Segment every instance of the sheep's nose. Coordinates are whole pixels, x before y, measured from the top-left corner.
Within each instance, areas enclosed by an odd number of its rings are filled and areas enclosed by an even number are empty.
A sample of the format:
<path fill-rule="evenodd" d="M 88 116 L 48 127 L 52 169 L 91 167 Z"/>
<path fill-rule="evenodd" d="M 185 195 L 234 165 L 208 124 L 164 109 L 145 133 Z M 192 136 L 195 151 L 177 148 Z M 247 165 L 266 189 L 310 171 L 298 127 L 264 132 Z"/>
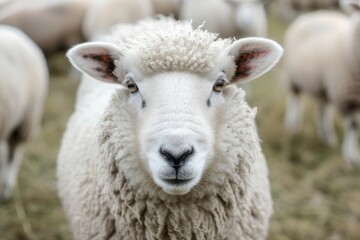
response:
<path fill-rule="evenodd" d="M 193 147 L 192 147 L 188 149 L 180 151 L 182 152 L 177 153 L 174 151 L 161 147 L 160 150 L 160 154 L 168 161 L 171 166 L 177 170 L 178 169 L 186 163 L 186 162 L 194 152 L 194 151 Z"/>

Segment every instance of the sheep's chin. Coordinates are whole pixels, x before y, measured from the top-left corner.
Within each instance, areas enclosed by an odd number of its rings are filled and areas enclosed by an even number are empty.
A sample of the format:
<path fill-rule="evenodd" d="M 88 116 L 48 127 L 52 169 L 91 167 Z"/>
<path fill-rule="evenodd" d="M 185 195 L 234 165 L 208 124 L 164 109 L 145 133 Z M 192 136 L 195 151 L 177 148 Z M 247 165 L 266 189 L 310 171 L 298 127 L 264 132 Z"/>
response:
<path fill-rule="evenodd" d="M 155 177 L 154 179 L 156 184 L 166 193 L 170 195 L 184 195 L 190 192 L 195 185 L 199 182 L 199 179 L 192 179 L 185 183 L 175 184 L 170 184 L 160 179 Z"/>

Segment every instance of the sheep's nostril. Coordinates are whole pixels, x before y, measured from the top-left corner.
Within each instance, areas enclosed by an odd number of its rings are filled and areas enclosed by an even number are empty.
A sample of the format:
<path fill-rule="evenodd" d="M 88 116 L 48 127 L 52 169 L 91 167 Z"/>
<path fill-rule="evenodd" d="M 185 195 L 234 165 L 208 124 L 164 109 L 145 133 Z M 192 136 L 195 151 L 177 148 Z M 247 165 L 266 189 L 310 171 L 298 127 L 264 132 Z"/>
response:
<path fill-rule="evenodd" d="M 189 149 L 184 150 L 179 153 L 175 153 L 175 151 L 172 151 L 168 149 L 161 147 L 159 152 L 169 163 L 171 166 L 177 169 L 184 165 L 186 162 L 194 152 L 194 148 L 192 147 Z"/>

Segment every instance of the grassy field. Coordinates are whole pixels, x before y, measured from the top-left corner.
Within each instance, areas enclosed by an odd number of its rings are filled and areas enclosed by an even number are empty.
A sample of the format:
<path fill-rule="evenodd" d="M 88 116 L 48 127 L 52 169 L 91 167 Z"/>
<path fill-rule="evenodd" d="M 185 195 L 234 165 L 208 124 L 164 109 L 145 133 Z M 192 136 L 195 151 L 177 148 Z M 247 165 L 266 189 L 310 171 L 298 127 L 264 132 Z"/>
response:
<path fill-rule="evenodd" d="M 259 133 L 263 141 L 262 145 L 268 160 L 275 211 L 271 223 L 269 239 L 274 240 L 303 240 L 308 239 L 351 240 L 360 239 L 360 171 L 348 169 L 340 153 L 340 147 L 332 149 L 318 141 L 316 135 L 316 129 L 313 112 L 316 108 L 309 99 L 305 97 L 306 111 L 303 134 L 289 138 L 283 128 L 283 123 L 285 103 L 285 92 L 279 80 L 279 66 L 272 71 L 252 84 L 252 105 L 258 107 L 258 120 Z M 71 235 L 56 193 L 56 178 L 55 174 L 56 158 L 61 139 L 67 120 L 73 109 L 74 97 L 78 82 L 67 75 L 68 66 L 62 54 L 49 60 L 52 71 L 50 85 L 50 92 L 47 100 L 42 130 L 39 136 L 33 141 L 27 145 L 16 189 L 12 200 L 0 206 L 0 240 L 6 240 L 37 239 L 41 240 L 58 239 L 71 239 Z M 285 25 L 273 18 L 270 24 L 270 36 L 281 42 Z M 342 132 L 341 122 L 337 120 L 337 130 L 341 140 Z"/>

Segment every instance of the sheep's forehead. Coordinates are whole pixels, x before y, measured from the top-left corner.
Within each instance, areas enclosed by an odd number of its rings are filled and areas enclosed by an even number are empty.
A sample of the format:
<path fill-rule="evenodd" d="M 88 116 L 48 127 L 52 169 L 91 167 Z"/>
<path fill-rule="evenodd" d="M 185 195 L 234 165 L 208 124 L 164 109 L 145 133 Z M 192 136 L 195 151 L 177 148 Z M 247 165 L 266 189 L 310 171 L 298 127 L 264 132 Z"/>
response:
<path fill-rule="evenodd" d="M 200 28 L 192 30 L 190 23 L 183 23 L 173 21 L 169 21 L 159 27 L 154 27 L 154 25 L 142 26 L 138 27 L 136 31 L 132 32 L 131 36 L 120 38 L 117 43 L 122 49 L 124 53 L 124 58 L 131 63 L 135 63 L 141 67 L 144 72 L 149 73 L 172 71 L 184 71 L 196 73 L 205 73 L 210 71 L 215 68 L 218 57 L 222 50 L 231 44 L 231 40 L 218 39 L 216 34 L 205 31 Z"/>

